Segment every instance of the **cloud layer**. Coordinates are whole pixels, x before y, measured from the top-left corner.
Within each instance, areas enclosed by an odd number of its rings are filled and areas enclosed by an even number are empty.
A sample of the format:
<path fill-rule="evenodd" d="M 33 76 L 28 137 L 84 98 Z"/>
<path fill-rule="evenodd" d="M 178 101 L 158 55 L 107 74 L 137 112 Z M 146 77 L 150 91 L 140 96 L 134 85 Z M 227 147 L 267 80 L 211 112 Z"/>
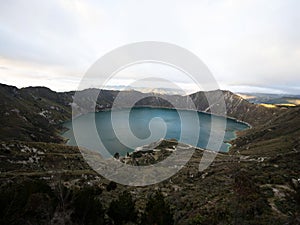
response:
<path fill-rule="evenodd" d="M 19 86 L 44 85 L 58 91 L 76 89 L 81 77 L 93 62 L 112 49 L 131 42 L 151 40 L 170 42 L 188 49 L 196 54 L 207 64 L 222 88 L 230 89 L 236 91 L 258 91 L 300 93 L 300 13 L 299 15 L 300 2 L 296 0 L 277 0 L 271 1 L 261 0 L 173 1 L 135 1 L 131 0 L 119 1 L 91 1 L 67 0 L 41 1 L 36 0 L 20 1 L 13 0 L 1 2 L 0 14 L 0 82 Z M 125 72 L 123 79 L 134 80 L 140 70 L 132 71 L 132 77 Z M 164 78 L 171 79 L 175 75 L 163 74 Z"/>

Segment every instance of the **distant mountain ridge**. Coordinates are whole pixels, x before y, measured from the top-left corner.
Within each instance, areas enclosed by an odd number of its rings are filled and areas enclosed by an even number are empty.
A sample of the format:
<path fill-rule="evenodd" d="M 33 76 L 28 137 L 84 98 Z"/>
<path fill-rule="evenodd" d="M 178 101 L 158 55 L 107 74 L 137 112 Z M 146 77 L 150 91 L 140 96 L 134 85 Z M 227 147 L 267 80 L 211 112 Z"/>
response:
<path fill-rule="evenodd" d="M 258 93 L 236 93 L 245 99 L 252 103 L 261 104 L 287 104 L 300 105 L 300 95 L 282 94 L 276 94 Z"/>
<path fill-rule="evenodd" d="M 74 91 L 68 92 L 56 92 L 44 87 L 30 87 L 18 89 L 17 87 L 0 84 L 0 121 L 2 125 L 0 129 L 0 140 L 17 140 L 30 141 L 61 142 L 63 141 L 59 134 L 62 129 L 61 124 L 65 121 L 71 119 L 72 112 L 71 107 L 73 101 Z M 238 120 L 246 122 L 254 126 L 264 123 L 282 113 L 282 109 L 273 109 L 250 103 L 239 96 L 229 91 L 222 91 L 227 111 L 227 115 Z M 139 96 L 140 100 L 135 106 L 144 106 L 174 108 L 171 104 L 163 98 L 171 99 L 177 102 L 185 102 L 188 96 L 172 95 L 165 95 L 153 93 L 149 95 L 149 93 L 144 93 L 133 91 L 124 91 L 129 96 Z M 208 92 L 199 92 L 189 95 L 196 107 L 198 111 L 210 112 L 210 108 L 206 98 L 208 96 L 218 104 L 219 91 L 210 91 Z M 100 90 L 95 110 L 99 111 L 109 109 L 112 107 L 114 100 L 121 91 L 107 90 Z M 88 95 L 92 92 L 99 92 L 97 89 L 88 89 L 79 92 Z"/>

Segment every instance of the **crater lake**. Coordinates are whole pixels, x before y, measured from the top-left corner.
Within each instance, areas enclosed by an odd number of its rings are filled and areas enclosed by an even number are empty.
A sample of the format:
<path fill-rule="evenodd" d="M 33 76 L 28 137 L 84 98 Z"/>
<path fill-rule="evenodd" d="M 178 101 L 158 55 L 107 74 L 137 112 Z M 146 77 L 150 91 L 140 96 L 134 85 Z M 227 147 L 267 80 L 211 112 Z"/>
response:
<path fill-rule="evenodd" d="M 240 131 L 249 128 L 247 124 L 231 119 L 200 112 L 196 112 L 187 110 L 180 110 L 159 108 L 139 107 L 130 109 L 124 109 L 109 111 L 102 111 L 95 113 L 89 113 L 78 117 L 72 121 L 67 121 L 62 125 L 69 129 L 61 135 L 67 139 L 67 144 L 74 146 L 78 145 L 91 150 L 102 151 L 103 146 L 99 145 L 99 138 L 101 138 L 101 142 L 112 156 L 117 152 L 121 155 L 126 155 L 127 152 L 131 152 L 142 145 L 149 144 L 157 141 L 162 138 L 167 139 L 174 139 L 179 140 L 184 143 L 193 145 L 207 150 L 208 141 L 211 133 L 224 132 L 224 122 L 225 124 L 225 134 L 219 151 L 227 152 L 231 146 L 227 142 L 236 138 L 236 131 Z M 195 112 L 199 119 L 199 135 L 195 135 L 194 129 L 188 128 L 195 125 Z M 161 134 L 165 128 L 166 131 L 164 136 L 154 135 L 157 133 Z M 77 143 L 74 136 L 73 129 L 76 125 L 76 133 Z M 112 112 L 114 112 L 113 117 L 115 126 L 113 129 L 112 116 Z M 181 117 L 184 117 L 184 124 L 181 123 Z M 214 130 L 212 130 L 212 119 L 214 122 Z M 93 132 L 92 126 L 96 128 L 97 132 Z M 124 144 L 124 140 L 130 145 Z M 117 126 L 117 135 L 115 128 Z M 220 141 L 212 139 L 211 141 Z M 216 151 L 217 149 L 208 149 Z M 197 140 L 195 143 L 195 137 Z"/>

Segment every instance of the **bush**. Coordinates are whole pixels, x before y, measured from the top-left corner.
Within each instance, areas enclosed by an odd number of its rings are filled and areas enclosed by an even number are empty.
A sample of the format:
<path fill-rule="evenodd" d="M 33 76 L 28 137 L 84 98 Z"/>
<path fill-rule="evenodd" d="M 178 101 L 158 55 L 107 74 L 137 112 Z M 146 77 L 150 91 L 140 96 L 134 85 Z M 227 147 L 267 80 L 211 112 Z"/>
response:
<path fill-rule="evenodd" d="M 245 171 L 241 170 L 242 171 L 238 171 L 234 178 L 234 186 L 233 188 L 235 196 L 234 200 L 232 204 L 235 205 L 234 217 L 237 222 L 241 221 L 241 222 L 249 220 L 250 221 L 261 216 L 266 213 L 270 212 L 270 207 L 265 196 L 261 191 L 259 186 L 255 182 L 251 175 Z"/>
<path fill-rule="evenodd" d="M 108 191 L 115 190 L 117 188 L 117 184 L 115 182 L 111 181 L 106 187 L 107 192 Z"/>
<path fill-rule="evenodd" d="M 119 196 L 118 200 L 116 200 L 112 201 L 109 207 L 108 212 L 109 217 L 114 220 L 115 224 L 123 224 L 130 221 L 135 222 L 137 218 L 137 214 L 135 210 L 135 203 L 132 198 L 131 194 L 127 191 L 125 191 Z"/>
<path fill-rule="evenodd" d="M 57 204 L 57 200 L 53 192 L 49 186 L 45 182 L 41 181 L 26 180 L 20 183 L 14 183 L 10 185 L 3 186 L 0 191 L 0 224 L 20 224 L 26 222 L 32 224 L 45 224 L 49 222 L 52 217 Z"/>
<path fill-rule="evenodd" d="M 163 196 L 160 192 L 156 192 L 154 196 L 150 197 L 150 198 L 146 206 L 145 212 L 142 216 L 141 224 L 150 225 L 156 224 L 157 225 L 169 225 L 174 224 L 173 216 L 171 213 L 169 204 L 166 203 Z"/>
<path fill-rule="evenodd" d="M 104 211 L 101 203 L 99 199 L 96 198 L 97 194 L 99 194 L 95 188 L 90 187 L 86 187 L 82 190 L 81 190 L 75 194 L 72 206 L 73 206 L 74 211 L 72 215 L 72 220 L 77 223 L 79 224 L 92 225 L 96 224 L 99 225 L 104 224 Z"/>

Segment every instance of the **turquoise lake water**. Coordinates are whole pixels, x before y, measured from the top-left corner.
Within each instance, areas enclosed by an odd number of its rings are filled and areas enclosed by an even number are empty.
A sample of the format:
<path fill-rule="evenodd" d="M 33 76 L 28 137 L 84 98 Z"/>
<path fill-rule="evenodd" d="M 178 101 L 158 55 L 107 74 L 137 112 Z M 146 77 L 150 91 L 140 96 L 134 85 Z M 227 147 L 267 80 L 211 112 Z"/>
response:
<path fill-rule="evenodd" d="M 220 151 L 227 152 L 230 146 L 227 142 L 235 138 L 235 132 L 242 130 L 247 129 L 248 125 L 238 122 L 234 120 L 199 112 L 195 112 L 184 110 L 177 111 L 173 109 L 149 108 L 133 108 L 130 112 L 129 121 L 130 129 L 125 124 L 129 122 L 126 118 L 126 110 L 117 110 L 113 117 L 118 129 L 118 138 L 116 135 L 111 120 L 111 111 L 98 112 L 94 114 L 86 114 L 79 117 L 73 121 L 69 121 L 63 124 L 69 130 L 61 135 L 68 139 L 67 145 L 78 145 L 92 150 L 101 151 L 101 147 L 96 139 L 100 138 L 105 147 L 112 155 L 117 152 L 124 156 L 128 152 L 132 152 L 135 148 L 145 144 L 149 144 L 162 138 L 169 139 L 173 138 L 185 143 L 194 145 L 206 149 L 210 133 L 220 132 L 222 125 L 226 121 L 225 135 L 221 146 Z M 199 135 L 195 136 L 195 124 L 193 115 L 198 117 L 200 122 Z M 77 126 L 77 141 L 80 143 L 76 143 L 73 132 L 72 125 Z M 163 129 L 166 129 L 165 136 L 151 135 L 150 127 L 154 134 L 161 134 Z M 91 132 L 92 123 L 95 122 L 98 133 Z M 129 148 L 119 141 L 119 137 L 131 146 Z M 211 124 L 212 118 L 214 121 L 214 130 L 211 129 Z M 184 124 L 181 124 L 181 117 L 184 117 Z M 195 137 L 198 141 L 195 145 Z M 139 139 L 143 140 L 147 139 L 147 141 L 139 141 Z M 132 138 L 131 134 L 137 136 Z M 194 129 L 188 129 L 192 127 Z M 164 125 L 162 124 L 163 119 Z"/>

